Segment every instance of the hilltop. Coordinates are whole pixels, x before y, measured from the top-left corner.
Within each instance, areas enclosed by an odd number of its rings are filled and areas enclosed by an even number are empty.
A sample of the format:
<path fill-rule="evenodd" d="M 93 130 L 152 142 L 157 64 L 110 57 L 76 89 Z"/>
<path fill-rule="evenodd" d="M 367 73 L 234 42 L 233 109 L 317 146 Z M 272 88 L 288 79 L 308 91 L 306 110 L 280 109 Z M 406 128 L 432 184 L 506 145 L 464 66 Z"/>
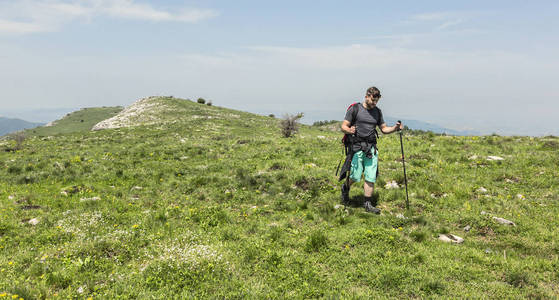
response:
<path fill-rule="evenodd" d="M 92 124 L 88 129 L 45 136 L 29 136 L 18 151 L 0 151 L 0 294 L 29 298 L 201 298 L 507 298 L 553 298 L 559 294 L 559 231 L 559 167 L 559 138 L 543 138 L 484 136 L 480 137 L 438 136 L 431 133 L 404 136 L 411 208 L 406 213 L 399 136 L 393 135 L 380 136 L 380 176 L 375 187 L 382 215 L 365 214 L 361 206 L 362 187 L 358 185 L 351 190 L 352 206 L 339 206 L 339 185 L 334 173 L 341 156 L 340 133 L 313 126 L 303 126 L 294 138 L 281 138 L 277 119 L 169 97 L 160 97 L 136 103 L 155 103 L 136 115 L 125 109 Z M 438 236 L 451 233 L 465 239 L 461 244 L 442 242 Z M 91 131 L 99 122 L 119 128 Z M 12 148 L 9 141 L 2 141 L 0 149 Z M 512 221 L 514 225 L 500 224 L 501 219 Z M 120 115 L 111 122 L 101 122 Z"/>

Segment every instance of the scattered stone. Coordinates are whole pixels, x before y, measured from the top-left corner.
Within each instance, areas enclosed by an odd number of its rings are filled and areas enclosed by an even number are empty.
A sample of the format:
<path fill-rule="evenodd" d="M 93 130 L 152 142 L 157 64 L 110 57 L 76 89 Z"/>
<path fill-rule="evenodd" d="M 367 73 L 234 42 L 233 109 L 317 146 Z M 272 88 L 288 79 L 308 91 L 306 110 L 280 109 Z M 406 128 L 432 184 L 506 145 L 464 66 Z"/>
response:
<path fill-rule="evenodd" d="M 391 181 L 387 183 L 386 182 L 385 187 L 387 189 L 392 189 L 399 188 L 399 187 L 396 181 Z"/>
<path fill-rule="evenodd" d="M 482 187 L 481 187 L 476 190 L 478 193 L 482 193 L 484 194 L 488 192 L 488 190 L 486 188 Z"/>
<path fill-rule="evenodd" d="M 77 290 L 78 293 L 81 294 L 85 291 L 84 290 L 83 286 L 80 286 Z"/>
<path fill-rule="evenodd" d="M 181 159 L 179 160 L 185 160 L 189 158 L 187 156 L 183 156 L 179 158 Z"/>
<path fill-rule="evenodd" d="M 9 200 L 13 200 L 15 197 L 13 195 L 9 195 L 8 198 Z"/>
<path fill-rule="evenodd" d="M 442 241 L 447 242 L 455 243 L 459 244 L 464 242 L 464 239 L 458 236 L 451 234 L 440 234 L 438 239 Z"/>
<path fill-rule="evenodd" d="M 524 200 L 525 198 L 525 196 L 521 194 L 517 194 L 516 197 L 521 200 Z"/>
<path fill-rule="evenodd" d="M 89 198 L 82 198 L 81 197 L 80 202 L 97 201 L 101 200 L 101 198 L 97 196 Z"/>
<path fill-rule="evenodd" d="M 504 158 L 497 156 L 489 156 L 488 155 L 487 160 L 492 161 L 497 161 L 504 160 Z"/>
<path fill-rule="evenodd" d="M 38 224 L 39 222 L 40 221 L 36 218 L 32 218 L 34 219 L 30 219 L 28 222 L 29 224 L 34 226 Z"/>
<path fill-rule="evenodd" d="M 478 159 L 478 156 L 476 155 L 472 155 L 474 156 L 470 156 L 469 159 L 470 160 L 474 160 Z"/>
<path fill-rule="evenodd" d="M 487 248 L 486 250 L 485 248 L 485 253 L 488 254 L 489 254 L 493 251 L 491 249 Z"/>
<path fill-rule="evenodd" d="M 68 196 L 68 192 L 64 191 L 63 191 L 60 193 L 64 196 Z"/>
<path fill-rule="evenodd" d="M 471 230 L 471 226 L 469 225 L 466 226 L 462 229 L 467 232 L 469 232 Z"/>
<path fill-rule="evenodd" d="M 490 214 L 484 211 L 481 211 L 481 213 L 479 214 L 483 215 Z"/>
<path fill-rule="evenodd" d="M 141 190 L 144 188 L 139 186 L 135 186 L 131 188 L 131 191 L 136 190 Z"/>
<path fill-rule="evenodd" d="M 66 168 L 59 162 L 55 162 L 54 166 L 61 170 L 63 170 Z"/>
<path fill-rule="evenodd" d="M 336 209 L 342 209 L 345 207 L 343 205 L 339 204 L 338 204 L 334 206 L 334 209 L 338 210 Z"/>
<path fill-rule="evenodd" d="M 409 219 L 402 214 L 400 213 L 396 215 L 396 218 L 403 219 Z"/>
<path fill-rule="evenodd" d="M 493 219 L 497 222 L 501 224 L 515 226 L 517 225 L 513 222 L 509 220 L 503 218 L 497 217 L 493 217 Z"/>

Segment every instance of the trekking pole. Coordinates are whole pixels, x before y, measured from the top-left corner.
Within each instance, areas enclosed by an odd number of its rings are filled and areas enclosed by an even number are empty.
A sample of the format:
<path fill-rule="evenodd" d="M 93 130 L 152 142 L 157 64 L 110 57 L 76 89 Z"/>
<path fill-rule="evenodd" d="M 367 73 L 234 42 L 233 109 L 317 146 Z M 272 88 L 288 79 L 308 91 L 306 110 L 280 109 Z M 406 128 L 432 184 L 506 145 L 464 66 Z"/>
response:
<path fill-rule="evenodd" d="M 400 140 L 402 156 L 403 169 L 404 173 L 404 178 L 406 193 L 406 210 L 409 210 L 409 200 L 408 195 L 407 178 L 405 165 L 405 161 L 403 143 L 402 137 L 403 135 L 403 130 L 399 130 L 400 136 Z M 401 121 L 399 119 L 398 121 L 401 125 Z"/>

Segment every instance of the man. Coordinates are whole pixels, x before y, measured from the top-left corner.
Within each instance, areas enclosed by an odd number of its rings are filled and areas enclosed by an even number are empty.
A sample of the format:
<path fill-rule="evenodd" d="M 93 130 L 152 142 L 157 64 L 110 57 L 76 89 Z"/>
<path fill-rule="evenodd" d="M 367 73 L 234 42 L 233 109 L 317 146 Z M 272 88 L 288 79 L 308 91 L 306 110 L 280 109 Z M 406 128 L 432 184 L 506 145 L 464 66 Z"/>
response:
<path fill-rule="evenodd" d="M 383 118 L 382 111 L 376 106 L 381 97 L 379 89 L 375 87 L 370 87 L 367 91 L 363 103 L 358 103 L 350 107 L 347 112 L 341 127 L 341 130 L 348 135 L 349 140 L 348 155 L 340 179 L 345 177 L 345 172 L 350 171 L 350 176 L 342 186 L 342 201 L 345 205 L 349 203 L 349 192 L 351 184 L 360 181 L 363 174 L 365 179 L 364 188 L 364 207 L 367 212 L 380 213 L 380 209 L 376 207 L 377 203 L 373 199 L 374 185 L 377 176 L 378 154 L 378 150 L 376 146 L 376 140 L 377 136 L 376 127 L 378 126 L 383 134 L 389 134 L 403 129 L 403 124 L 399 122 L 393 126 L 387 126 Z"/>

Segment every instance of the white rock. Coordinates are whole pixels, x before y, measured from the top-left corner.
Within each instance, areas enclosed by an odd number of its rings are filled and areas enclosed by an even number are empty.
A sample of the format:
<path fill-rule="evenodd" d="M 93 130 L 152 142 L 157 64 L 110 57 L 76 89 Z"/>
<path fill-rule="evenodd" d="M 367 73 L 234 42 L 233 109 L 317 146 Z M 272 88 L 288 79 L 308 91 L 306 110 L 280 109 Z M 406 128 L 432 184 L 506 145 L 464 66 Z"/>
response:
<path fill-rule="evenodd" d="M 80 201 L 81 202 L 93 201 L 97 201 L 101 200 L 101 198 L 97 196 L 89 198 L 81 198 Z"/>
<path fill-rule="evenodd" d="M 344 206 L 340 204 L 338 204 L 334 206 L 334 209 L 343 209 Z"/>
<path fill-rule="evenodd" d="M 517 225 L 513 222 L 509 220 L 503 218 L 497 217 L 493 217 L 493 219 L 497 222 L 501 224 L 515 226 Z"/>
<path fill-rule="evenodd" d="M 409 219 L 402 214 L 400 213 L 396 215 L 396 218 L 403 219 Z"/>
<path fill-rule="evenodd" d="M 504 158 L 497 156 L 489 156 L 488 155 L 487 160 L 492 161 L 497 161 L 504 160 Z"/>
<path fill-rule="evenodd" d="M 471 230 L 471 226 L 469 225 L 465 226 L 463 229 L 465 230 L 463 231 L 469 232 Z"/>
<path fill-rule="evenodd" d="M 485 188 L 483 187 L 481 187 L 476 190 L 476 191 L 480 193 L 487 193 L 488 190 Z"/>
<path fill-rule="evenodd" d="M 61 194 L 65 196 L 68 196 L 68 193 L 66 191 L 62 191 Z"/>
<path fill-rule="evenodd" d="M 480 214 L 483 215 L 489 214 L 487 212 L 483 211 L 482 210 Z"/>
<path fill-rule="evenodd" d="M 394 181 L 391 181 L 387 183 L 386 182 L 385 187 L 387 189 L 392 189 L 399 188 L 398 183 Z"/>
<path fill-rule="evenodd" d="M 179 158 L 181 159 L 179 160 L 185 160 L 189 158 L 187 156 L 183 156 Z"/>
<path fill-rule="evenodd" d="M 9 195 L 8 198 L 9 200 L 13 200 L 15 197 L 13 195 Z"/>
<path fill-rule="evenodd" d="M 521 200 L 525 199 L 525 196 L 521 194 L 517 194 L 516 197 Z"/>
<path fill-rule="evenodd" d="M 39 222 L 40 221 L 36 218 L 34 218 L 30 220 L 29 219 L 28 223 L 34 226 L 38 224 Z"/>
<path fill-rule="evenodd" d="M 80 295 L 81 294 L 85 291 L 84 290 L 83 286 L 80 286 L 77 291 Z"/>
<path fill-rule="evenodd" d="M 469 157 L 469 160 L 474 160 L 478 159 L 478 156 L 477 155 L 473 155 Z"/>
<path fill-rule="evenodd" d="M 440 234 L 439 236 L 439 240 L 446 242 L 457 243 L 459 244 L 464 242 L 464 239 L 458 236 L 451 234 Z"/>
<path fill-rule="evenodd" d="M 139 186 L 135 186 L 131 188 L 131 192 L 133 190 L 141 190 L 144 188 Z"/>

